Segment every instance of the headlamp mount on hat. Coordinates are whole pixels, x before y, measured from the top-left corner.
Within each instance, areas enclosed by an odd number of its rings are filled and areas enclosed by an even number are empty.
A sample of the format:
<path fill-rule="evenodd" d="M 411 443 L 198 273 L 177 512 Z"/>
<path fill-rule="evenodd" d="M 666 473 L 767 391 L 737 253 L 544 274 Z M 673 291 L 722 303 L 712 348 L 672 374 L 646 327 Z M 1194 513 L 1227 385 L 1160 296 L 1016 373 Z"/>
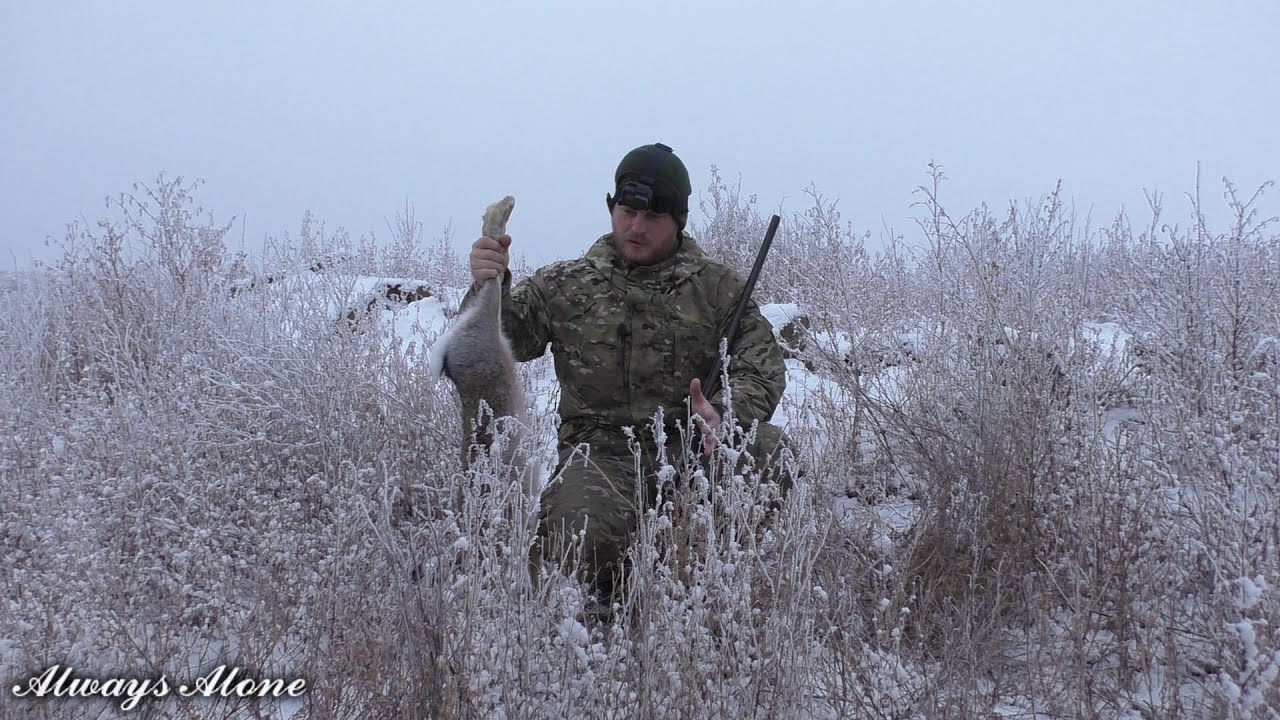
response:
<path fill-rule="evenodd" d="M 687 199 L 679 197 L 679 193 L 664 192 L 659 187 L 657 178 L 663 163 L 673 152 L 671 147 L 661 143 L 654 143 L 649 150 L 649 155 L 644 168 L 639 174 L 629 173 L 620 178 L 617 185 L 617 196 L 607 196 L 610 209 L 616 203 L 641 211 L 676 214 L 687 212 Z"/>

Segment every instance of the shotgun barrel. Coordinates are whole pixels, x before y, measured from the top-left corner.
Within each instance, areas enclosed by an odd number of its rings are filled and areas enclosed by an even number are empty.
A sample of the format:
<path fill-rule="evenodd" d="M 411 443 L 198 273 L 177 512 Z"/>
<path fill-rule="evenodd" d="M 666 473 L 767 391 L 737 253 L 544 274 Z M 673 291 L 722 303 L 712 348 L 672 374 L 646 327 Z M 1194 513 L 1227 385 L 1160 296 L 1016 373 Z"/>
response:
<path fill-rule="evenodd" d="M 779 215 L 773 215 L 770 220 L 764 240 L 755 260 L 753 267 L 736 305 L 735 311 L 726 335 L 726 354 L 732 355 L 740 324 L 780 222 Z M 722 365 L 722 358 L 717 351 L 717 357 L 712 369 L 702 383 L 703 395 L 710 399 L 719 388 Z"/>

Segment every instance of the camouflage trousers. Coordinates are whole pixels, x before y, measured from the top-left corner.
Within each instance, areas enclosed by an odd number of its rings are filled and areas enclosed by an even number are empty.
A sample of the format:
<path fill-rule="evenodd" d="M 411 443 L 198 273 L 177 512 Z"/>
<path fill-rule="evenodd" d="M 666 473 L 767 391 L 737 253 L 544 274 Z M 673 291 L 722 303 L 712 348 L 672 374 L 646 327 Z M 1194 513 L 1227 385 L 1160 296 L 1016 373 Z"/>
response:
<path fill-rule="evenodd" d="M 557 475 L 542 493 L 537 542 L 531 560 L 552 563 L 574 559 L 569 555 L 577 548 L 581 553 L 580 578 L 605 607 L 622 597 L 628 548 L 644 510 L 653 505 L 657 492 L 657 476 L 651 461 L 628 454 L 592 452 L 590 457 L 562 450 Z M 755 440 L 747 449 L 759 467 L 785 490 L 791 486 L 791 477 L 773 471 L 778 453 L 790 444 L 780 427 L 767 423 L 759 423 Z"/>

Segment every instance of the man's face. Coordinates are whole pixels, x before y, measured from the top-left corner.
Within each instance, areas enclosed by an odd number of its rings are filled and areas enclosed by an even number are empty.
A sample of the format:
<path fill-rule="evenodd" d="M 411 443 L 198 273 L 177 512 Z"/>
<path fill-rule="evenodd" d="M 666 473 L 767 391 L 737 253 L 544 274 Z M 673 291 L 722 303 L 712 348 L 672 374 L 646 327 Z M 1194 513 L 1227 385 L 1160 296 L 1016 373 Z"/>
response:
<path fill-rule="evenodd" d="M 637 210 L 617 202 L 612 211 L 612 227 L 616 251 L 626 260 L 635 265 L 650 265 L 670 257 L 676 250 L 678 229 L 675 219 L 668 213 L 659 213 Z"/>

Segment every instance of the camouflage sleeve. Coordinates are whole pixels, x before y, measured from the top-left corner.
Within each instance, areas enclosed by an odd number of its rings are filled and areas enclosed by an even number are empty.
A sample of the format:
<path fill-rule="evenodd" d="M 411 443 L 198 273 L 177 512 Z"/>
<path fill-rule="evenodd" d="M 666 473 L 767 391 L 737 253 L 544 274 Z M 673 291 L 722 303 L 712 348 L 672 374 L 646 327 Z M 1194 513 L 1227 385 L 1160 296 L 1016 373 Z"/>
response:
<path fill-rule="evenodd" d="M 754 301 L 750 301 L 742 319 L 730 364 L 729 373 L 735 416 L 742 425 L 749 425 L 753 420 L 768 421 L 772 416 L 786 388 L 786 370 L 781 351 L 769 322 L 765 319 Z M 710 400 L 723 413 L 723 390 L 718 390 Z"/>
<path fill-rule="evenodd" d="M 507 269 L 502 281 L 502 327 L 517 361 L 523 362 L 542 356 L 550 339 L 550 323 L 545 300 L 545 289 L 540 275 L 536 273 L 512 287 L 512 274 Z M 465 307 L 471 302 L 477 287 L 474 283 L 460 302 L 460 309 Z"/>

